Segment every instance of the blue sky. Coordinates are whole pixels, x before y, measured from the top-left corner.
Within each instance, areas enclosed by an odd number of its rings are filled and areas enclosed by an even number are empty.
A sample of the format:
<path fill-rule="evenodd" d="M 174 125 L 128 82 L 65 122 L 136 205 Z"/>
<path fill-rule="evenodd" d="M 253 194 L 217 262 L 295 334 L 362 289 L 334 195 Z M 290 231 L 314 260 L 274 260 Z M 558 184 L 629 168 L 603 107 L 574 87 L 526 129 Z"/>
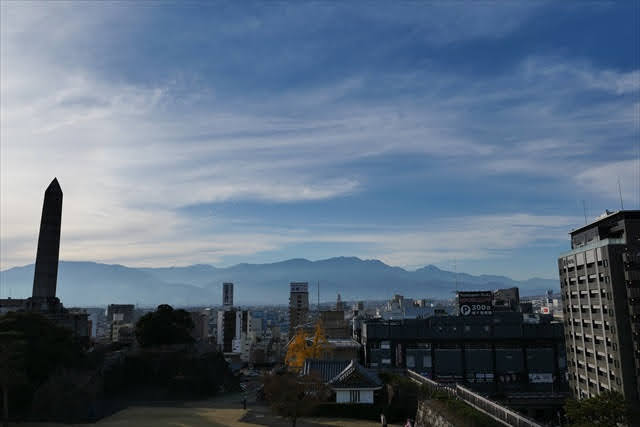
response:
<path fill-rule="evenodd" d="M 57 175 L 65 194 L 61 258 L 141 266 L 161 266 L 206 263 L 222 266 L 242 262 L 270 262 L 297 257 L 316 259 L 345 255 L 372 258 L 411 269 L 430 264 L 465 272 L 503 274 L 516 278 L 555 277 L 557 254 L 568 248 L 567 232 L 584 222 L 582 200 L 590 218 L 620 206 L 616 183 L 620 179 L 626 208 L 639 208 L 640 172 L 636 159 L 640 148 L 640 5 L 636 2 L 526 2 L 348 3 L 132 3 L 2 2 L 1 25 L 0 241 L 2 269 L 34 262 L 43 189 Z"/>

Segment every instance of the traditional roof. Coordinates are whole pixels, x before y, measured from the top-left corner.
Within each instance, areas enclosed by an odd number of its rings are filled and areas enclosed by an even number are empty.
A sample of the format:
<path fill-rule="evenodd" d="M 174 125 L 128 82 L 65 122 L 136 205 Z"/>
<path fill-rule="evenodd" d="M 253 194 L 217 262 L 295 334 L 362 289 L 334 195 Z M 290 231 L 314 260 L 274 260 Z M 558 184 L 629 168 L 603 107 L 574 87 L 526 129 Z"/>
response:
<path fill-rule="evenodd" d="M 351 360 L 347 367 L 327 383 L 334 389 L 350 389 L 367 388 L 378 389 L 382 387 L 382 382 L 376 374 L 366 369 L 355 360 Z"/>
<path fill-rule="evenodd" d="M 321 379 L 333 389 L 356 389 L 363 388 L 378 389 L 382 387 L 382 382 L 375 373 L 371 372 L 358 363 L 356 360 L 346 361 L 307 359 L 303 367 L 302 375 L 314 374 L 319 375 Z"/>
<path fill-rule="evenodd" d="M 358 349 L 363 346 L 358 342 L 351 338 L 327 338 L 326 341 L 328 347 L 339 348 L 351 348 Z M 309 343 L 313 343 L 313 336 L 304 338 Z"/>
<path fill-rule="evenodd" d="M 306 359 L 302 371 L 302 375 L 314 374 L 319 375 L 323 382 L 327 383 L 339 374 L 350 364 L 349 360 L 340 361 L 334 360 Z"/>

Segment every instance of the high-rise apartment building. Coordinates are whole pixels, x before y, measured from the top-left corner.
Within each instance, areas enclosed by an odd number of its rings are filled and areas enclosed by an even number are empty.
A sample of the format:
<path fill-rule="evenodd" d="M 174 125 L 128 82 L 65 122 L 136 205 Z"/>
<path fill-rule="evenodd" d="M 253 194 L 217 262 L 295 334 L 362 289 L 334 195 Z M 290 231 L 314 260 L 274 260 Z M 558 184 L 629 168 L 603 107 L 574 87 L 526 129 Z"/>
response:
<path fill-rule="evenodd" d="M 300 325 L 306 323 L 309 309 L 309 305 L 308 282 L 291 282 L 290 285 L 289 314 L 289 336 L 292 337 L 295 333 L 295 328 Z"/>
<path fill-rule="evenodd" d="M 620 391 L 628 400 L 637 401 L 639 396 L 640 346 L 640 210 L 629 211 L 607 212 L 593 222 L 571 232 L 571 250 L 560 255 L 558 262 L 562 294 L 570 387 L 577 398 L 590 397 L 607 390 Z"/>
<path fill-rule="evenodd" d="M 226 282 L 228 283 L 223 283 L 223 307 L 228 308 L 232 307 L 233 305 L 233 283 L 232 283 Z"/>

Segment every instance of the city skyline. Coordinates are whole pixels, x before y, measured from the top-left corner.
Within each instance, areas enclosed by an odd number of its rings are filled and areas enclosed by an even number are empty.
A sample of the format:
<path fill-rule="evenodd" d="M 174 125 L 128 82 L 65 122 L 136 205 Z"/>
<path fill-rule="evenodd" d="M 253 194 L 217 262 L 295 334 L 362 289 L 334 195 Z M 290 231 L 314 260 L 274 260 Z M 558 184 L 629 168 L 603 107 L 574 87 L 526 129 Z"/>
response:
<path fill-rule="evenodd" d="M 606 209 L 619 210 L 618 178 L 626 210 L 638 208 L 640 186 L 637 165 L 640 80 L 638 4 L 600 4 L 562 5 L 511 3 L 492 8 L 424 6 L 253 5 L 252 9 L 179 7 L 153 8 L 129 4 L 93 4 L 75 8 L 67 3 L 25 5 L 5 2 L 2 6 L 1 60 L 0 269 L 32 263 L 36 252 L 40 197 L 48 182 L 56 175 L 66 190 L 59 258 L 139 266 L 262 263 L 292 258 L 323 259 L 341 255 L 373 258 L 409 269 L 430 265 L 475 274 L 502 274 L 519 280 L 534 277 L 557 278 L 556 255 L 568 249 L 567 232 L 585 223 L 584 201 L 589 222 Z"/>

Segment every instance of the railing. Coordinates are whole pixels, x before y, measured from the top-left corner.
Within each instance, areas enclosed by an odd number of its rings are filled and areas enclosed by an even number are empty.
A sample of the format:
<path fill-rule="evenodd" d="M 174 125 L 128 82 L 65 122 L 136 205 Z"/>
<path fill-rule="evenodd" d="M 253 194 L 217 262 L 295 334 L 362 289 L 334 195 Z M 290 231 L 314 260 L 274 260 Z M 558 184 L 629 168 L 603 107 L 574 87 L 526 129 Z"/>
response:
<path fill-rule="evenodd" d="M 544 426 L 512 410 L 471 391 L 464 387 L 457 384 L 454 386 L 444 385 L 423 376 L 411 370 L 407 370 L 407 376 L 414 381 L 427 386 L 433 392 L 443 392 L 450 396 L 461 400 L 483 413 L 507 426 L 520 427 L 542 427 Z"/>
<path fill-rule="evenodd" d="M 411 370 L 407 370 L 406 373 L 409 378 L 418 383 L 427 387 L 431 393 L 444 393 L 451 397 L 456 397 L 456 390 L 454 386 L 439 383 L 429 378 L 423 376 Z"/>

